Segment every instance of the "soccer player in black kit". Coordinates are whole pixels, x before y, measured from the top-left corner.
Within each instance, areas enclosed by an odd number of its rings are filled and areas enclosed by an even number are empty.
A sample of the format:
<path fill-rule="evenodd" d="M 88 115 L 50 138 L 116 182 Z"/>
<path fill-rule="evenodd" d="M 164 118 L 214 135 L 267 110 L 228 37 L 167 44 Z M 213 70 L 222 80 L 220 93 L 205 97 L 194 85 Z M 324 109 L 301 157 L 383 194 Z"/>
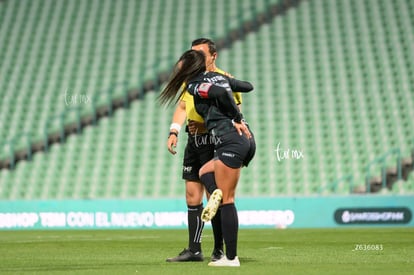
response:
<path fill-rule="evenodd" d="M 185 182 L 185 198 L 187 206 L 188 234 L 188 246 L 176 256 L 167 258 L 166 262 L 204 261 L 201 245 L 201 239 L 205 221 L 211 221 L 214 240 L 214 246 L 210 260 L 215 261 L 221 259 L 224 255 L 223 249 L 224 243 L 222 235 L 221 220 L 221 213 L 218 208 L 222 198 L 221 190 L 217 189 L 214 184 L 204 187 L 204 182 L 211 184 L 212 178 L 214 181 L 214 165 L 203 166 L 214 157 L 214 139 L 210 137 L 203 119 L 195 110 L 193 96 L 186 90 L 179 99 L 172 117 L 172 121 L 167 142 L 167 147 L 169 152 L 174 155 L 176 154 L 175 148 L 178 142 L 178 135 L 183 125 L 187 120 L 185 133 L 187 134 L 183 160 L 183 164 L 182 177 Z M 217 67 L 215 63 L 218 57 L 215 42 L 207 38 L 199 38 L 192 41 L 191 45 L 191 49 L 200 51 L 205 54 L 206 70 L 211 71 L 230 76 L 228 73 Z M 234 100 L 240 109 L 242 102 L 242 94 L 237 92 L 233 92 Z M 209 199 L 206 207 L 203 207 L 203 196 L 205 190 L 209 191 L 206 194 Z M 202 178 L 199 177 L 201 166 L 208 172 L 204 173 Z M 187 89 L 184 83 L 182 88 Z"/>
<path fill-rule="evenodd" d="M 241 168 L 248 165 L 255 153 L 255 144 L 254 139 L 237 106 L 232 95 L 232 91 L 249 92 L 254 88 L 249 82 L 237 80 L 214 72 L 206 72 L 205 57 L 201 51 L 189 50 L 182 55 L 177 63 L 169 81 L 159 97 L 162 104 L 171 103 L 177 95 L 178 91 L 184 91 L 180 88 L 183 83 L 187 83 L 187 89 L 193 97 L 195 109 L 203 118 L 210 135 L 215 141 L 215 155 L 212 161 L 214 170 L 214 177 L 209 179 L 222 193 L 221 211 L 222 231 L 226 249 L 224 257 L 217 261 L 210 262 L 208 266 L 231 266 L 236 267 L 241 265 L 237 256 L 238 222 L 237 211 L 234 203 L 235 191 L 240 175 Z M 199 169 L 202 171 L 207 169 Z"/>

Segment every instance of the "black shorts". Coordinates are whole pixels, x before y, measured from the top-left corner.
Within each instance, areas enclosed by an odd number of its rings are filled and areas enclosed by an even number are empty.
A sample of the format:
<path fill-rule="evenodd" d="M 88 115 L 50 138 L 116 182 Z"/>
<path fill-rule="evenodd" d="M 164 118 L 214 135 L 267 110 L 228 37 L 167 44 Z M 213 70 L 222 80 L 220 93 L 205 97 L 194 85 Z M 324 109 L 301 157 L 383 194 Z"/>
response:
<path fill-rule="evenodd" d="M 227 133 L 216 138 L 215 154 L 214 156 L 222 161 L 223 163 L 232 168 L 239 168 L 243 166 L 247 166 L 253 158 L 255 154 L 256 150 L 256 146 L 254 137 L 251 131 L 252 136 L 249 140 L 244 134 L 241 137 L 235 129 L 233 130 Z"/>
<path fill-rule="evenodd" d="M 185 148 L 184 154 L 183 165 L 182 177 L 184 180 L 195 181 L 200 181 L 199 176 L 199 171 L 202 166 L 209 161 L 214 158 L 214 139 L 208 134 L 200 134 L 193 136 L 188 134 L 188 139 L 187 144 Z"/>

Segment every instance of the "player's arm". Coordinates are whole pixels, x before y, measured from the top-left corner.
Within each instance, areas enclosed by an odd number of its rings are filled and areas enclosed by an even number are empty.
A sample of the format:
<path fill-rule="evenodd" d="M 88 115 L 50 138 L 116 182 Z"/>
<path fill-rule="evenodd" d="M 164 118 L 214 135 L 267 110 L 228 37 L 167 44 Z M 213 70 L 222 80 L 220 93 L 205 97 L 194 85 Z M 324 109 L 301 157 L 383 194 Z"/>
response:
<path fill-rule="evenodd" d="M 227 77 L 231 88 L 234 91 L 245 93 L 252 91 L 254 89 L 253 85 L 249 82 L 248 81 L 244 81 L 229 77 Z"/>
<path fill-rule="evenodd" d="M 198 83 L 196 84 L 190 84 L 189 89 L 190 93 L 195 97 L 203 99 L 215 99 L 219 101 L 223 105 L 228 107 L 228 111 L 230 115 L 234 121 L 240 123 L 243 117 L 236 104 L 230 89 L 210 83 Z"/>
<path fill-rule="evenodd" d="M 235 100 L 236 104 L 241 112 L 242 110 L 241 106 L 242 102 L 242 95 L 241 93 L 237 91 L 237 83 L 233 83 L 235 79 L 237 82 L 237 80 L 234 76 L 227 72 L 223 71 L 222 73 L 228 80 L 231 87 L 233 91 L 233 96 Z M 246 82 L 246 85 L 250 85 L 253 90 L 253 87 L 251 83 Z M 251 87 L 248 87 L 246 86 L 246 90 Z"/>
<path fill-rule="evenodd" d="M 185 101 L 181 100 L 180 100 L 173 115 L 172 122 L 170 127 L 170 131 L 168 139 L 167 144 L 168 151 L 172 154 L 176 154 L 175 148 L 177 145 L 178 139 L 178 135 L 181 129 L 181 127 L 184 123 L 186 118 L 186 109 Z"/>
<path fill-rule="evenodd" d="M 203 99 L 215 99 L 223 105 L 228 107 L 227 111 L 232 119 L 233 125 L 237 130 L 239 134 L 245 133 L 247 137 L 251 137 L 250 131 L 248 129 L 243 120 L 243 116 L 233 97 L 231 89 L 220 86 L 210 83 L 194 83 L 189 85 L 189 92 L 194 96 Z"/>

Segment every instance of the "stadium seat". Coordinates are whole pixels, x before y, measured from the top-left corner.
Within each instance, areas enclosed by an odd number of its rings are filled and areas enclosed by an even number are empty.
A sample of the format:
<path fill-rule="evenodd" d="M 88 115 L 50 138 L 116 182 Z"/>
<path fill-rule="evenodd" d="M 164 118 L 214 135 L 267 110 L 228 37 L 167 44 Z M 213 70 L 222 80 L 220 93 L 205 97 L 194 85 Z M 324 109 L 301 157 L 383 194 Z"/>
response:
<path fill-rule="evenodd" d="M 300 1 L 298 6 L 287 11 L 219 52 L 218 66 L 239 78 L 251 81 L 255 87 L 254 93 L 244 95 L 242 109 L 255 134 L 257 145 L 257 155 L 248 168 L 243 169 L 238 192 L 239 196 L 263 196 L 349 194 L 351 182 L 337 180 L 348 175 L 353 175 L 352 185 L 365 186 L 366 167 L 369 162 L 394 148 L 399 148 L 402 157 L 408 155 L 414 147 L 414 98 L 411 92 L 414 88 L 413 16 L 414 8 L 412 1 L 330 1 Z M 78 117 L 93 113 L 99 106 L 108 104 L 113 97 L 123 97 L 126 90 L 139 88 L 158 74 L 169 70 L 176 59 L 195 37 L 204 36 L 223 38 L 280 0 L 213 1 L 209 8 L 200 0 L 189 6 L 186 1 L 123 1 L 56 1 L 36 0 L 24 5 L 17 1 L 5 1 L 0 4 L 0 45 L 0 103 L 0 144 L 6 146 L 0 152 L 1 158 L 8 157 L 7 142 L 27 132 L 33 142 L 42 140 L 44 135 L 60 129 L 59 119 L 62 115 L 65 123 L 80 121 Z M 67 136 L 64 142 L 50 146 L 49 151 L 33 154 L 33 161 L 20 161 L 14 170 L 0 170 L 0 199 L 131 198 L 156 197 L 183 197 L 184 185 L 180 175 L 185 139 L 182 132 L 176 156 L 170 155 L 164 146 L 173 108 L 161 108 L 156 101 L 159 89 L 132 103 L 128 108 L 115 110 L 112 116 L 100 119 L 97 125 L 84 128 L 81 134 Z M 412 174 L 407 182 L 397 182 L 392 192 L 399 194 L 413 194 Z M 276 152 L 278 144 L 284 150 L 289 150 L 288 159 L 279 160 Z M 294 159 L 293 150 L 302 150 L 304 158 Z M 396 160 L 395 156 L 387 158 L 386 166 L 395 166 Z M 380 167 L 372 167 L 373 175 L 380 176 Z M 20 138 L 17 146 L 24 146 L 25 138 Z M 211 24 L 204 24 L 211 18 Z"/>

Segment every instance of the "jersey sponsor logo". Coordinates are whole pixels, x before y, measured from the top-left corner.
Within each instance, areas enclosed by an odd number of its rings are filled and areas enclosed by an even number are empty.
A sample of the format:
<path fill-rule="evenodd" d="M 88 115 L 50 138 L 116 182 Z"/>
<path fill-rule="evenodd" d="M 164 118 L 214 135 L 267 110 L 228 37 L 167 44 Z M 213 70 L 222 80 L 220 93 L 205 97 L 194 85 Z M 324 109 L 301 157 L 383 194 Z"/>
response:
<path fill-rule="evenodd" d="M 217 75 L 213 76 L 209 75 L 209 76 L 204 78 L 204 80 L 209 82 L 216 83 L 224 82 L 227 83 L 227 79 L 222 75 Z"/>
<path fill-rule="evenodd" d="M 233 92 L 232 91 L 227 79 L 223 76 L 222 75 L 218 75 L 216 76 L 205 78 L 202 80 L 211 83 L 215 84 L 214 85 L 222 87 L 231 92 Z"/>
<path fill-rule="evenodd" d="M 201 98 L 208 98 L 208 92 L 210 88 L 213 84 L 209 83 L 204 83 L 200 84 L 198 88 L 198 92 Z"/>

